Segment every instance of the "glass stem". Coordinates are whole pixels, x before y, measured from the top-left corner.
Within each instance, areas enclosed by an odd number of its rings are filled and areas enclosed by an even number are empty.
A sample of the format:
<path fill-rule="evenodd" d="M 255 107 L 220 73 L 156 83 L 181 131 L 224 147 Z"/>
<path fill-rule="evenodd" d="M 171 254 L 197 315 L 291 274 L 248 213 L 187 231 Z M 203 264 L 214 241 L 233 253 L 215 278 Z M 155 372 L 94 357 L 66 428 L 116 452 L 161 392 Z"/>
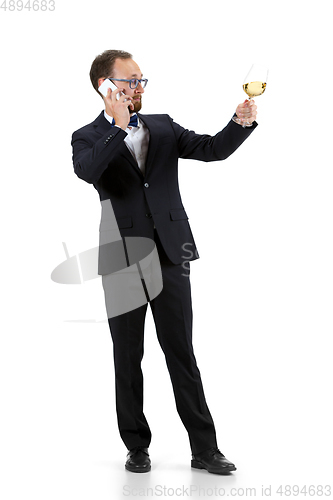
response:
<path fill-rule="evenodd" d="M 246 129 L 246 125 L 247 126 L 253 125 L 251 123 L 247 122 L 246 122 L 242 125 L 244 129 L 245 127 Z M 249 97 L 249 102 L 252 98 L 253 97 Z"/>

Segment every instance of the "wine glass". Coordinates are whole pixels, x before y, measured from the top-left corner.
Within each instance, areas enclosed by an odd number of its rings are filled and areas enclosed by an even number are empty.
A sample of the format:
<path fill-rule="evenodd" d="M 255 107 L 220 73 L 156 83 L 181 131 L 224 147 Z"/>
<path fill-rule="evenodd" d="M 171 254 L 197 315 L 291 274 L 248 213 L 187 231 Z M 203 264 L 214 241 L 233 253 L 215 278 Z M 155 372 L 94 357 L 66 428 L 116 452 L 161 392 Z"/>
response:
<path fill-rule="evenodd" d="M 258 64 L 253 64 L 250 70 L 246 76 L 243 85 L 243 89 L 248 96 L 250 101 L 254 97 L 258 96 L 264 93 L 267 84 L 268 74 L 268 67 Z M 242 122 L 236 115 L 233 119 L 236 123 L 240 124 L 244 127 L 253 125 L 252 123 L 246 122 Z"/>

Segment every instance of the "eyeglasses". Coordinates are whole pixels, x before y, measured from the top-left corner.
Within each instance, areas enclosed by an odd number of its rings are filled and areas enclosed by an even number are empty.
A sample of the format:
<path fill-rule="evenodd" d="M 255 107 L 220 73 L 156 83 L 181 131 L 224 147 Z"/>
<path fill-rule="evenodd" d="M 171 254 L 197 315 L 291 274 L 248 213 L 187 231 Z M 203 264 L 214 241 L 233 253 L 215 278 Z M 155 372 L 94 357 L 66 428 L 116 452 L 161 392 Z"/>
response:
<path fill-rule="evenodd" d="M 147 85 L 148 79 L 121 79 L 109 78 L 111 77 L 107 78 L 112 81 L 118 81 L 129 82 L 129 85 L 131 89 L 136 89 L 138 86 L 140 82 L 141 84 L 144 89 Z"/>

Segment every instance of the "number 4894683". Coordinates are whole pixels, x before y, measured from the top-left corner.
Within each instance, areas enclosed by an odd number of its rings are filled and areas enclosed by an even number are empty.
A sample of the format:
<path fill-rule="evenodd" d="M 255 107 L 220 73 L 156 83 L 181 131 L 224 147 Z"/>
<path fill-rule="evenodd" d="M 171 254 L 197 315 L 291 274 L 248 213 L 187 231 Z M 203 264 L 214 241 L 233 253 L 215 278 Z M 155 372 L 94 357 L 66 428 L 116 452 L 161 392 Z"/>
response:
<path fill-rule="evenodd" d="M 55 0 L 32 0 L 34 1 L 29 0 L 25 2 L 21 0 L 5 0 L 1 3 L 0 8 L 6 11 L 21 11 L 26 10 L 31 11 L 55 11 Z"/>

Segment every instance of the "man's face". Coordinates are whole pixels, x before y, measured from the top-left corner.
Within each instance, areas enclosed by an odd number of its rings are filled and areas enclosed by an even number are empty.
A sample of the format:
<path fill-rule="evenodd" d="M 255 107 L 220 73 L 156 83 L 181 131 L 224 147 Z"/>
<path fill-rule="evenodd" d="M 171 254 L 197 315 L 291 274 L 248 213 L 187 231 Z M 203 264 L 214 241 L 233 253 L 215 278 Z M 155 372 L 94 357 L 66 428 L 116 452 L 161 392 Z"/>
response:
<path fill-rule="evenodd" d="M 131 59 L 116 59 L 113 71 L 112 76 L 117 79 L 131 79 L 135 78 L 140 79 L 143 77 L 142 73 L 138 65 Z M 142 106 L 141 97 L 144 92 L 143 86 L 139 83 L 136 89 L 131 89 L 128 82 L 113 81 L 117 87 L 125 89 L 125 94 L 133 98 L 134 111 L 130 111 L 135 113 L 139 112 Z"/>

